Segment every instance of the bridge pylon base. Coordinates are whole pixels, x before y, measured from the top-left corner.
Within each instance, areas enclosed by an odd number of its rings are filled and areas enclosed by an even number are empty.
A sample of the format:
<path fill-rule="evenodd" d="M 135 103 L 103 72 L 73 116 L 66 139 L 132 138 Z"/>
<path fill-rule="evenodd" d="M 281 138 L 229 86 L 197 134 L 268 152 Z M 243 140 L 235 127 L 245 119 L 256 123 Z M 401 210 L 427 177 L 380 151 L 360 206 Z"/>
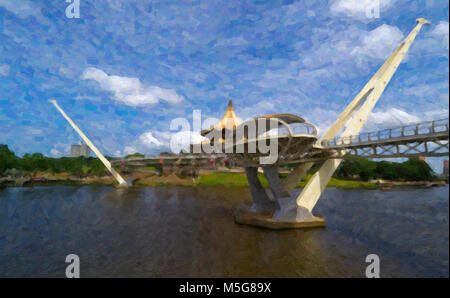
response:
<path fill-rule="evenodd" d="M 326 221 L 319 215 L 314 215 L 307 209 L 297 204 L 296 199 L 292 197 L 279 177 L 279 170 L 277 166 L 263 166 L 264 175 L 268 181 L 269 187 L 266 191 L 262 186 L 257 176 L 257 168 L 253 167 L 246 168 L 246 172 L 253 200 L 252 204 L 248 203 L 239 207 L 234 216 L 237 223 L 276 230 L 283 229 L 303 228 L 324 227 Z"/>
<path fill-rule="evenodd" d="M 236 211 L 234 215 L 234 219 L 236 223 L 241 224 L 248 225 L 254 227 L 263 228 L 273 230 L 298 229 L 315 228 L 322 228 L 326 227 L 326 223 L 324 218 L 318 214 L 314 214 L 313 218 L 306 220 L 299 221 L 295 220 L 281 220 L 273 218 L 273 214 L 266 212 L 253 212 L 249 211 L 250 206 L 240 206 Z"/>

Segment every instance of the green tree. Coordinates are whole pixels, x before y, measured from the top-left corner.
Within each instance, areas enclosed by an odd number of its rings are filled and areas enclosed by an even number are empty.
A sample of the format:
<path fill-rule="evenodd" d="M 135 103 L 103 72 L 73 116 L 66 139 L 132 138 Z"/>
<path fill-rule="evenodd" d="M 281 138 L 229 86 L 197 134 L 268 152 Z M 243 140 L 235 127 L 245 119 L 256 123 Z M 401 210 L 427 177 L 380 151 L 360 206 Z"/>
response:
<path fill-rule="evenodd" d="M 31 172 L 34 174 L 39 171 L 44 171 L 48 169 L 47 159 L 44 155 L 40 153 L 36 153 L 30 154 L 26 153 L 23 157 L 20 162 L 21 166 L 21 170 L 22 169 L 26 171 Z"/>
<path fill-rule="evenodd" d="M 101 176 L 105 175 L 107 172 L 106 168 L 105 167 L 101 161 L 97 158 L 90 157 L 89 160 L 89 168 L 88 173 L 92 175 Z"/>
<path fill-rule="evenodd" d="M 348 159 L 343 161 L 339 167 L 335 175 L 336 177 L 349 178 L 359 178 L 365 181 L 375 178 L 376 162 L 369 160 L 363 159 L 354 158 Z"/>
<path fill-rule="evenodd" d="M 411 159 L 401 164 L 402 166 L 400 170 L 400 176 L 404 179 L 408 181 L 429 181 L 434 180 L 437 178 L 430 166 L 424 161 L 415 159 Z"/>
<path fill-rule="evenodd" d="M 19 168 L 19 159 L 15 154 L 15 153 L 10 150 L 9 149 L 7 145 L 1 144 L 0 145 L 0 174 L 4 172 L 5 170 L 15 168 Z"/>
<path fill-rule="evenodd" d="M 126 155 L 125 158 L 136 157 L 145 157 L 145 155 L 138 152 L 135 153 Z"/>

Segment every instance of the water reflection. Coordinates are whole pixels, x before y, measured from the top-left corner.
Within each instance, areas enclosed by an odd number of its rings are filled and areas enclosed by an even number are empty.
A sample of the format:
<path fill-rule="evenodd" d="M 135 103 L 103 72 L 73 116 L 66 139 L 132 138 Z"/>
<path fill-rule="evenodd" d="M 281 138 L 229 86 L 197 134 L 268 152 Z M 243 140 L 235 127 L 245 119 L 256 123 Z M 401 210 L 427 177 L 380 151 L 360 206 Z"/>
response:
<path fill-rule="evenodd" d="M 381 257 L 381 276 L 448 276 L 448 187 L 420 190 L 406 190 L 389 192 L 327 189 L 315 210 L 325 216 L 328 224 L 327 229 L 271 231 L 234 224 L 232 214 L 237 205 L 251 198 L 246 188 L 197 188 L 175 187 L 116 189 L 111 187 L 91 186 L 76 187 L 66 186 L 51 187 L 9 188 L 0 191 L 0 276 L 47 276 L 64 277 L 66 254 L 74 253 L 81 257 L 81 276 L 212 277 L 324 277 L 333 276 L 364 277 L 366 254 L 375 253 Z"/>

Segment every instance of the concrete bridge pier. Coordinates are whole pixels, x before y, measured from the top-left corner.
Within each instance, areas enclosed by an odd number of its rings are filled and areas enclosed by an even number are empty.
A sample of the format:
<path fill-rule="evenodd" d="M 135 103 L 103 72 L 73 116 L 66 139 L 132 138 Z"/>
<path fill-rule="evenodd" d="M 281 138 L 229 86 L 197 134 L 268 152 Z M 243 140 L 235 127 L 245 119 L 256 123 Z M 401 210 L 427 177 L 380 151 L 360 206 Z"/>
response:
<path fill-rule="evenodd" d="M 237 222 L 274 229 L 325 225 L 325 221 L 319 216 L 312 215 L 311 211 L 316 204 L 333 174 L 340 164 L 341 159 L 330 159 L 325 161 L 318 171 L 313 175 L 298 197 L 293 200 L 287 190 L 297 183 L 301 175 L 307 171 L 308 165 L 297 168 L 286 182 L 287 189 L 278 178 L 278 166 L 264 166 L 264 173 L 269 183 L 270 189 L 277 203 L 277 208 L 272 217 L 252 212 L 238 212 L 235 218 Z M 339 116 L 335 122 L 324 135 L 322 140 L 327 140 L 335 138 L 341 130 L 345 130 L 339 137 L 338 144 L 342 144 L 342 141 L 359 133 L 387 85 L 396 71 L 422 26 L 430 22 L 420 17 L 415 27 L 390 57 L 384 63 L 358 94 Z M 259 186 L 249 179 L 250 186 L 254 188 Z M 255 201 L 260 199 L 256 193 L 253 197 Z"/>
<path fill-rule="evenodd" d="M 311 212 L 307 209 L 301 206 L 297 205 L 296 198 L 291 197 L 291 195 L 286 189 L 283 182 L 279 179 L 279 170 L 277 166 L 265 166 L 263 168 L 265 177 L 268 181 L 270 190 L 272 193 L 277 203 L 277 208 L 274 213 L 272 218 L 277 220 L 284 221 L 296 221 L 294 222 L 311 221 L 315 219 L 315 218 Z"/>
<path fill-rule="evenodd" d="M 129 176 L 127 178 L 127 186 L 131 187 L 132 185 L 133 187 L 134 175 L 134 171 L 132 170 L 130 171 L 129 172 Z"/>
<path fill-rule="evenodd" d="M 291 197 L 284 184 L 279 177 L 279 170 L 278 166 L 270 165 L 272 166 L 263 166 L 264 174 L 269 184 L 269 191 L 274 199 L 271 200 L 262 186 L 257 176 L 257 167 L 246 167 L 246 172 L 251 194 L 253 199 L 253 204 L 248 208 L 239 208 L 235 215 L 235 222 L 243 224 L 272 229 L 283 229 L 313 227 L 325 227 L 325 222 L 322 217 L 313 215 L 309 210 L 297 204 L 295 197 Z"/>
<path fill-rule="evenodd" d="M 271 200 L 262 186 L 258 178 L 257 167 L 246 167 L 245 170 L 247 178 L 249 183 L 250 189 L 251 194 L 253 199 L 253 203 L 248 211 L 255 212 L 269 212 L 273 213 L 277 207 L 275 201 Z"/>

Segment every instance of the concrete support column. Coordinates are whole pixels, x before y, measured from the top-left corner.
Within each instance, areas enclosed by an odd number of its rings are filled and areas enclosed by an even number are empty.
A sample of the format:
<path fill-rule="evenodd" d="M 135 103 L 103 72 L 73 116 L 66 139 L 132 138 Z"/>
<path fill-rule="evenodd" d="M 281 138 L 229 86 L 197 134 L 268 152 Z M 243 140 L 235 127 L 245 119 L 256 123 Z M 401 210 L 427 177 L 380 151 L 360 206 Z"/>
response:
<path fill-rule="evenodd" d="M 261 184 L 257 176 L 258 172 L 256 167 L 246 167 L 245 170 L 250 187 L 250 191 L 253 199 L 253 203 L 249 211 L 256 212 L 271 212 L 275 211 L 276 207 L 275 202 L 270 199 Z"/>
<path fill-rule="evenodd" d="M 129 186 L 133 186 L 134 176 L 134 171 L 132 170 L 129 171 L 130 174 L 127 179 L 127 185 Z"/>
<path fill-rule="evenodd" d="M 270 190 L 276 199 L 286 197 L 290 197 L 290 193 L 286 191 L 282 182 L 279 177 L 279 173 L 278 166 L 265 166 L 263 167 L 264 173 L 264 175 L 268 181 Z"/>
<path fill-rule="evenodd" d="M 292 198 L 282 182 L 279 177 L 279 171 L 277 166 L 263 166 L 265 176 L 269 184 L 270 190 L 275 198 L 277 206 L 277 208 L 273 216 L 274 219 L 288 221 L 306 221 L 314 219 L 314 217 L 309 210 L 303 207 L 298 205 L 295 199 L 296 198 Z"/>
<path fill-rule="evenodd" d="M 284 186 L 286 191 L 291 192 L 296 186 L 301 179 L 307 172 L 312 166 L 315 163 L 309 162 L 311 163 L 307 163 L 301 164 L 294 168 L 290 174 L 288 175 L 284 181 Z"/>

